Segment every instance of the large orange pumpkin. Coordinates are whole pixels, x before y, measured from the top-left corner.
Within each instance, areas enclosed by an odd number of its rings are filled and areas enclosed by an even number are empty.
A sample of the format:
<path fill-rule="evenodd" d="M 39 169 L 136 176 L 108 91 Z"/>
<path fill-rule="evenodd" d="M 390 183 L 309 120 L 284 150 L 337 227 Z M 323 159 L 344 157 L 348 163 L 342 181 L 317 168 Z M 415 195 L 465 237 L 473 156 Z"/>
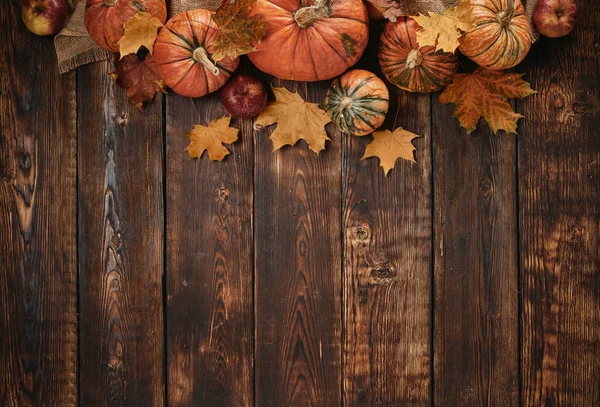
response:
<path fill-rule="evenodd" d="M 368 12 L 362 0 L 256 0 L 253 6 L 252 15 L 256 15 L 268 24 L 266 32 L 256 52 L 249 54 L 251 61 L 261 70 L 282 79 L 302 81 L 313 81 L 329 79 L 339 75 L 357 62 L 366 47 L 368 39 Z"/>
<path fill-rule="evenodd" d="M 163 23 L 166 21 L 167 13 L 165 0 L 87 0 L 84 21 L 86 27 L 92 39 L 103 49 L 113 52 L 119 52 L 119 48 L 117 43 L 123 35 L 123 28 L 128 19 L 138 12 L 142 11 L 147 12 L 158 19 Z"/>
<path fill-rule="evenodd" d="M 217 62 L 212 60 L 213 46 L 218 30 L 217 26 L 212 18 L 212 13 L 207 10 L 198 9 L 184 12 L 170 19 L 160 32 L 154 46 L 154 58 L 157 70 L 167 86 L 177 93 L 188 97 L 200 97 L 217 90 L 224 85 L 239 64 L 239 58 L 234 59 L 225 58 Z"/>
<path fill-rule="evenodd" d="M 526 16 L 523 5 L 520 0 L 472 0 L 473 12 L 476 22 L 476 28 L 465 35 L 461 41 L 459 51 L 483 67 L 496 70 L 507 69 L 513 67 L 522 61 L 530 50 L 531 44 L 531 28 Z"/>
<path fill-rule="evenodd" d="M 457 71 L 458 63 L 456 56 L 452 53 L 446 53 L 442 51 L 436 51 L 434 46 L 426 46 L 420 47 L 416 37 L 417 23 L 411 18 L 403 17 L 394 22 L 388 22 L 381 37 L 379 53 L 379 59 L 382 71 L 389 81 L 401 89 L 413 92 L 420 92 L 425 93 L 437 91 L 447 85 Z"/>

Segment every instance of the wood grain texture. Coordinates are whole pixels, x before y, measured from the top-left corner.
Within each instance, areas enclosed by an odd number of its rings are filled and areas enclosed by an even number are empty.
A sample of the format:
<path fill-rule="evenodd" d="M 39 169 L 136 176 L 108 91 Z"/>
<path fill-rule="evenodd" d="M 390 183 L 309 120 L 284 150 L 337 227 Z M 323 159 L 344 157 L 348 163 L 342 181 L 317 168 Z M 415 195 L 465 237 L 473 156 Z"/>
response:
<path fill-rule="evenodd" d="M 232 119 L 230 126 L 241 129 L 238 141 L 226 147 L 232 152 L 220 162 L 210 162 L 207 152 L 201 159 L 189 160 L 185 149 L 190 140 L 184 135 L 197 124 L 205 125 L 226 114 L 216 93 L 200 99 L 191 99 L 172 94 L 167 97 L 167 250 L 168 330 L 167 349 L 169 406 L 253 406 L 253 269 L 252 258 L 253 154 L 252 121 Z"/>
<path fill-rule="evenodd" d="M 436 101 L 433 105 L 432 127 L 434 156 L 434 253 L 435 257 L 434 318 L 434 399 L 436 404 L 452 406 L 471 406 L 490 405 L 507 406 L 518 405 L 519 398 L 518 331 L 518 282 L 515 136 L 504 134 L 493 135 L 485 123 L 481 122 L 478 130 L 469 137 L 453 117 L 454 105 L 441 105 Z"/>
<path fill-rule="evenodd" d="M 526 73 L 526 78 L 540 93 L 519 103 L 520 109 L 526 117 L 519 140 L 519 182 L 522 303 L 522 359 L 523 363 L 522 402 L 523 406 L 596 406 L 600 405 L 600 283 L 600 92 L 598 81 L 600 77 L 599 39 L 600 25 L 600 3 L 588 0 L 581 2 L 576 29 L 570 36 L 555 40 L 539 40 L 520 70 Z"/>
<path fill-rule="evenodd" d="M 126 100 L 124 91 L 116 88 L 108 74 L 110 62 L 102 62 L 78 69 L 78 125 L 79 247 L 80 339 L 81 361 L 80 368 L 81 404 L 86 406 L 107 405 L 130 405 L 159 406 L 164 404 L 162 284 L 163 264 L 163 132 L 161 95 L 142 112 Z"/>
<path fill-rule="evenodd" d="M 341 382 L 341 210 L 341 137 L 332 124 L 326 126 L 331 141 L 326 143 L 326 150 L 317 155 L 301 140 L 294 148 L 287 146 L 274 152 L 269 136 L 276 126 L 255 133 L 255 257 L 256 339 L 256 406 L 335 406 L 340 404 Z M 320 103 L 324 98 L 328 83 L 311 84 L 274 81 L 273 86 L 284 86 L 293 91 L 297 90 L 307 102 Z"/>
<path fill-rule="evenodd" d="M 343 224 L 344 246 L 343 314 L 344 406 L 382 406 L 429 405 L 431 399 L 430 358 L 431 319 L 432 223 L 430 127 L 431 123 L 429 95 L 410 94 L 390 85 L 390 106 L 386 121 L 380 130 L 401 127 L 423 136 L 413 141 L 417 147 L 416 164 L 398 158 L 396 166 L 386 177 L 377 157 L 361 161 L 366 146 L 373 138 L 343 135 Z M 377 46 L 379 32 L 374 26 L 370 36 L 375 39 L 360 64 L 361 68 L 373 70 L 372 62 Z"/>
<path fill-rule="evenodd" d="M 49 405 L 74 406 L 77 401 L 76 182 L 76 106 L 74 74 L 59 76 L 51 39 L 42 39 L 29 33 L 21 22 L 18 2 L 3 1 L 0 8 L 0 97 L 0 405 L 10 407 Z"/>

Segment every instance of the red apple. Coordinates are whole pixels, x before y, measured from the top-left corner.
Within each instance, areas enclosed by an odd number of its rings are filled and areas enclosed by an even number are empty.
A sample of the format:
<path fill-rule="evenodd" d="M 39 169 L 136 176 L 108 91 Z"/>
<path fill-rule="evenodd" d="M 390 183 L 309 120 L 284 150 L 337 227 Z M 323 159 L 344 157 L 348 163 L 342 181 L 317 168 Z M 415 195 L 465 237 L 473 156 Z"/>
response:
<path fill-rule="evenodd" d="M 539 0 L 533 15 L 533 19 L 535 26 L 540 33 L 545 36 L 551 38 L 556 38 L 564 36 L 571 32 L 575 23 L 577 12 L 577 7 L 573 0 Z"/>
<path fill-rule="evenodd" d="M 267 101 L 267 93 L 265 88 L 261 81 L 254 77 L 249 75 L 240 74 L 232 78 L 222 89 L 220 93 L 221 100 L 226 110 L 233 116 L 239 118 L 251 118 L 255 116 L 263 110 Z"/>
<path fill-rule="evenodd" d="M 70 13 L 70 9 L 64 0 L 21 0 L 21 16 L 27 28 L 36 35 L 42 36 L 55 34 L 61 29 Z"/>

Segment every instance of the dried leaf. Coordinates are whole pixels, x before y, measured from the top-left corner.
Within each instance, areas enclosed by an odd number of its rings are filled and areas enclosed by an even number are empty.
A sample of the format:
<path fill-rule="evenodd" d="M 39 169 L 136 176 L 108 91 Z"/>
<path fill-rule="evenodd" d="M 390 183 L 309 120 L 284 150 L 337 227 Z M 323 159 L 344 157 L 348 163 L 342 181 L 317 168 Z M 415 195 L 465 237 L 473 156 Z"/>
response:
<path fill-rule="evenodd" d="M 508 101 L 511 98 L 523 98 L 538 92 L 531 89 L 530 84 L 521 79 L 523 74 L 489 70 L 479 67 L 473 74 L 459 74 L 455 75 L 451 84 L 447 86 L 439 98 L 440 103 L 454 103 L 456 107 L 454 115 L 469 134 L 475 130 L 479 120 L 482 116 L 489 124 L 494 133 L 504 129 L 507 133 L 516 134 L 518 120 L 525 117 L 514 112 Z"/>
<path fill-rule="evenodd" d="M 391 21 L 396 21 L 396 18 L 400 16 L 415 16 L 421 13 L 425 13 L 432 12 L 441 13 L 448 8 L 454 6 L 457 0 L 368 0 L 373 6 L 383 14 L 383 16 Z"/>
<path fill-rule="evenodd" d="M 190 139 L 190 143 L 186 149 L 190 158 L 199 158 L 203 155 L 204 151 L 208 151 L 208 154 L 211 161 L 220 161 L 231 152 L 222 143 L 230 144 L 238 140 L 239 129 L 229 127 L 231 118 L 224 116 L 209 123 L 209 126 L 195 125 L 193 130 L 185 135 Z"/>
<path fill-rule="evenodd" d="M 213 18 L 219 28 L 219 32 L 213 46 L 215 50 L 212 56 L 215 61 L 221 60 L 227 57 L 234 59 L 241 55 L 256 51 L 254 44 L 258 44 L 264 35 L 266 28 L 266 23 L 260 20 L 258 16 L 248 16 L 255 0 L 224 0 L 222 4 L 217 11 Z"/>
<path fill-rule="evenodd" d="M 115 60 L 115 70 L 109 73 L 119 87 L 126 89 L 127 98 L 141 110 L 143 103 L 151 101 L 157 92 L 167 93 L 165 84 L 160 78 L 156 70 L 155 64 L 152 56 L 148 54 L 144 60 L 141 62 L 135 54 L 130 54 L 120 60 Z"/>
<path fill-rule="evenodd" d="M 380 131 L 373 133 L 374 140 L 367 145 L 363 159 L 377 156 L 380 160 L 380 164 L 383 169 L 386 176 L 395 165 L 397 159 L 401 158 L 415 163 L 414 154 L 415 148 L 411 141 L 420 136 L 410 132 L 400 127 L 392 132 L 388 130 Z"/>
<path fill-rule="evenodd" d="M 140 47 L 144 46 L 152 55 L 154 46 L 158 33 L 158 29 L 163 26 L 159 19 L 146 12 L 138 12 L 128 19 L 124 26 L 124 34 L 118 42 L 121 59 L 127 55 L 137 53 Z"/>
<path fill-rule="evenodd" d="M 273 143 L 274 151 L 285 145 L 294 145 L 298 140 L 303 139 L 308 143 L 310 149 L 318 154 L 321 150 L 325 150 L 325 141 L 330 140 L 323 126 L 331 121 L 326 112 L 319 108 L 317 104 L 305 102 L 297 92 L 292 93 L 285 88 L 272 87 L 277 101 L 268 104 L 255 121 L 255 129 L 259 130 L 266 126 L 278 123 L 277 127 L 270 137 Z"/>
<path fill-rule="evenodd" d="M 475 27 L 474 17 L 472 12 L 473 6 L 470 0 L 458 0 L 456 6 L 448 9 L 442 13 L 429 12 L 429 15 L 421 14 L 413 18 L 422 28 L 417 31 L 417 40 L 420 46 L 435 46 L 437 51 L 441 50 L 453 53 L 459 47 L 459 40 L 463 33 L 470 31 Z"/>

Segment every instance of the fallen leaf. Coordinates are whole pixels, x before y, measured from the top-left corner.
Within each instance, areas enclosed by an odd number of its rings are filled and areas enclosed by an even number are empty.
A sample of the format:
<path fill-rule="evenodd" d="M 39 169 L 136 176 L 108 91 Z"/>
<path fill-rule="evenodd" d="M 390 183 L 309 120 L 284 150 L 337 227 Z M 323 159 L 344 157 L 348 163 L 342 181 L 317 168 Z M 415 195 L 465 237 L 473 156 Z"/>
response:
<path fill-rule="evenodd" d="M 391 21 L 396 21 L 397 17 L 402 16 L 415 16 L 421 13 L 425 13 L 432 12 L 441 13 L 448 8 L 454 6 L 456 0 L 383 0 L 368 0 L 375 8 L 383 14 L 383 16 Z"/>
<path fill-rule="evenodd" d="M 126 89 L 127 98 L 134 104 L 141 109 L 144 102 L 150 102 L 153 98 L 156 92 L 161 92 L 166 93 L 166 86 L 157 73 L 152 55 L 148 54 L 144 60 L 141 62 L 135 54 L 130 54 L 120 60 L 115 59 L 115 70 L 109 73 L 119 87 Z"/>
<path fill-rule="evenodd" d="M 230 144 L 238 140 L 239 129 L 229 127 L 231 118 L 226 115 L 209 123 L 209 126 L 195 125 L 193 130 L 185 135 L 190 139 L 190 143 L 186 149 L 190 158 L 199 158 L 203 155 L 204 151 L 208 151 L 208 154 L 211 161 L 220 161 L 231 152 L 222 143 Z"/>
<path fill-rule="evenodd" d="M 277 127 L 270 137 L 275 151 L 285 145 L 294 145 L 298 140 L 303 139 L 308 143 L 310 149 L 318 154 L 321 150 L 325 150 L 325 141 L 330 140 L 323 126 L 332 121 L 324 110 L 319 108 L 318 104 L 305 102 L 297 92 L 292 93 L 285 88 L 272 87 L 276 98 L 275 102 L 269 103 L 256 119 L 254 129 L 259 130 L 267 126 L 277 123 Z"/>
<path fill-rule="evenodd" d="M 458 0 L 455 7 L 449 8 L 445 12 L 441 13 L 430 12 L 428 15 L 422 14 L 414 18 L 421 27 L 417 32 L 417 40 L 420 46 L 435 46 L 437 51 L 441 50 L 453 53 L 459 47 L 459 40 L 463 33 L 470 31 L 475 27 L 474 17 L 472 12 L 473 6 L 470 0 Z"/>
<path fill-rule="evenodd" d="M 137 53 L 140 47 L 144 46 L 152 55 L 154 46 L 158 33 L 158 29 L 163 26 L 159 19 L 146 12 L 138 12 L 128 19 L 124 26 L 124 34 L 118 42 L 121 59 L 127 55 Z"/>
<path fill-rule="evenodd" d="M 213 44 L 214 50 L 212 57 L 216 62 L 227 57 L 234 59 L 241 55 L 256 51 L 256 47 L 252 44 L 258 44 L 264 35 L 266 28 L 266 24 L 257 16 L 248 17 L 255 0 L 224 0 L 222 4 L 216 12 L 213 18 L 219 29 L 217 36 Z"/>
<path fill-rule="evenodd" d="M 412 133 L 400 127 L 392 132 L 388 130 L 380 131 L 373 133 L 374 140 L 366 146 L 365 153 L 362 159 L 373 157 L 378 157 L 380 160 L 380 164 L 383 169 L 386 176 L 395 165 L 397 159 L 401 158 L 415 163 L 414 154 L 415 148 L 411 141 L 416 138 L 420 137 L 419 135 Z"/>
<path fill-rule="evenodd" d="M 475 130 L 481 116 L 487 121 L 494 133 L 504 129 L 507 133 L 516 134 L 518 120 L 525 117 L 520 114 L 515 113 L 507 100 L 511 98 L 523 98 L 538 92 L 531 89 L 530 84 L 521 79 L 523 75 L 516 73 L 507 73 L 479 68 L 472 74 L 456 74 L 451 84 L 447 86 L 439 98 L 440 103 L 454 103 L 456 107 L 454 115 L 469 134 Z"/>

